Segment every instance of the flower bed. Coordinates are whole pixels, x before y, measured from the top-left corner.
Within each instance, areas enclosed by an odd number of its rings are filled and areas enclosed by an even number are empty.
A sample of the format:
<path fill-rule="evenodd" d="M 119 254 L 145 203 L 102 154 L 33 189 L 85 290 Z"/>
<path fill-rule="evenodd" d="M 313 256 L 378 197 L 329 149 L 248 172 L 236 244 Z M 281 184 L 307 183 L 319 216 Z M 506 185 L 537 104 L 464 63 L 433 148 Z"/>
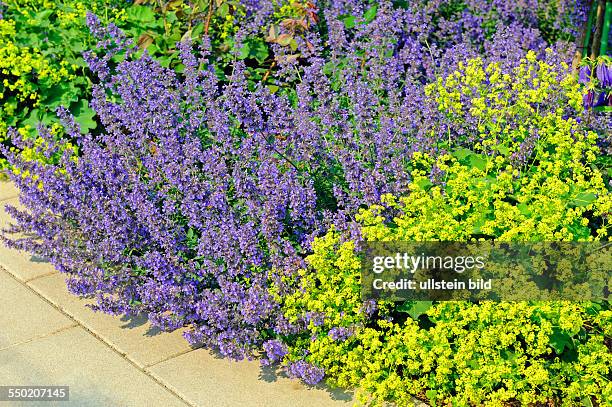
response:
<path fill-rule="evenodd" d="M 474 1 L 394 2 L 336 1 L 319 5 L 302 2 L 231 5 L 227 15 L 245 10 L 243 27 L 231 30 L 222 19 L 212 20 L 220 35 L 185 37 L 177 47 L 178 59 L 171 63 L 141 50 L 142 43 L 89 13 L 87 24 L 100 43 L 83 55 L 94 79 L 88 104 L 96 112 L 97 130 L 91 133 L 65 106 L 58 110 L 63 136 L 41 125 L 36 142 L 14 129 L 8 132 L 16 149 L 3 148 L 27 211 L 10 208 L 18 223 L 5 233 L 6 244 L 44 256 L 66 275 L 71 292 L 97 299 L 96 309 L 110 313 L 146 313 L 153 324 L 167 330 L 189 326 L 186 338 L 235 359 L 261 357 L 264 364 L 280 363 L 289 374 L 313 385 L 325 379 L 329 384 L 359 389 L 365 403 L 407 405 L 413 396 L 437 405 L 603 404 L 612 397 L 611 313 L 608 302 L 447 302 L 420 304 L 360 300 L 360 247 L 363 242 L 393 240 L 418 241 L 570 241 L 607 240 L 611 205 L 606 139 L 610 129 L 609 117 L 584 108 L 589 95 L 586 67 L 580 79 L 569 70 L 575 25 L 586 13 L 563 2 L 535 2 L 529 5 Z M 29 238 L 10 238 L 10 234 L 26 232 Z M 219 54 L 228 37 L 233 41 Z M 595 64 L 608 65 L 605 56 Z"/>

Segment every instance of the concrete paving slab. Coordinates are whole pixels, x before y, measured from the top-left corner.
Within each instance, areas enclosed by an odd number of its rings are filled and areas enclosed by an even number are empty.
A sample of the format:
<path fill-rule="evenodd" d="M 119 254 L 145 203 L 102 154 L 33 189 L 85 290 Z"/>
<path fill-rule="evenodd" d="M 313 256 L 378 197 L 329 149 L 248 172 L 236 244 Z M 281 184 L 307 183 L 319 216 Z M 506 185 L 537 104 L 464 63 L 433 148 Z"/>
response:
<path fill-rule="evenodd" d="M 69 293 L 65 284 L 65 277 L 62 273 L 36 279 L 28 283 L 30 287 L 94 333 L 119 352 L 141 367 L 148 366 L 192 350 L 188 343 L 182 336 L 182 332 L 178 330 L 171 333 L 164 332 L 152 327 L 145 317 L 117 317 L 94 311 L 84 305 L 94 302 L 92 300 L 82 299 Z"/>
<path fill-rule="evenodd" d="M 270 407 L 302 407 L 351 406 L 354 402 L 352 394 L 338 390 L 330 390 L 322 388 L 309 388 L 298 381 L 277 375 L 273 370 L 262 369 L 258 361 L 249 361 L 235 362 L 219 358 L 207 350 L 199 349 L 150 367 L 147 371 L 190 403 L 198 406 L 233 407 L 251 407 L 255 406 Z"/>
<path fill-rule="evenodd" d="M 53 274 L 58 272 L 52 266 L 43 259 L 39 258 L 28 253 L 7 248 L 0 241 L 0 266 L 22 281 L 27 281 L 45 275 Z M 22 207 L 19 202 L 18 198 L 13 198 L 0 202 L 0 229 L 6 228 L 9 224 L 14 223 L 13 219 L 5 211 L 5 206 L 9 204 L 22 209 Z"/>
<path fill-rule="evenodd" d="M 17 281 L 5 271 L 0 268 L 0 350 L 4 348 L 55 332 L 75 325 L 74 321 L 67 317 L 30 290 Z"/>
<path fill-rule="evenodd" d="M 182 400 L 80 327 L 74 327 L 46 337 L 0 351 L 0 382 L 4 385 L 47 385 L 70 386 L 70 401 L 55 403 L 60 406 L 99 407 L 103 406 L 142 407 L 162 406 L 169 407 L 186 405 Z M 23 406 L 32 406 L 32 403 L 24 403 Z M 47 402 L 41 405 L 49 406 L 53 404 Z"/>
<path fill-rule="evenodd" d="M 0 201 L 2 201 L 7 199 L 14 198 L 19 196 L 19 190 L 12 183 L 5 181 L 0 180 Z"/>

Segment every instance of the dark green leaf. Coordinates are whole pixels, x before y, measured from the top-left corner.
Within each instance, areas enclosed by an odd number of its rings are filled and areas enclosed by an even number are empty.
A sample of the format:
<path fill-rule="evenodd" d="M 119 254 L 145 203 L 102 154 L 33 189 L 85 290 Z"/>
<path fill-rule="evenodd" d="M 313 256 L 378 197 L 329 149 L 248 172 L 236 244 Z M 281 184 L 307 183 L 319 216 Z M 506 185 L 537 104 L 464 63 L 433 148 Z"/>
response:
<path fill-rule="evenodd" d="M 558 355 L 562 354 L 566 347 L 569 349 L 573 348 L 573 342 L 571 336 L 566 332 L 557 327 L 553 328 L 553 332 L 549 338 L 549 344 L 555 351 Z"/>

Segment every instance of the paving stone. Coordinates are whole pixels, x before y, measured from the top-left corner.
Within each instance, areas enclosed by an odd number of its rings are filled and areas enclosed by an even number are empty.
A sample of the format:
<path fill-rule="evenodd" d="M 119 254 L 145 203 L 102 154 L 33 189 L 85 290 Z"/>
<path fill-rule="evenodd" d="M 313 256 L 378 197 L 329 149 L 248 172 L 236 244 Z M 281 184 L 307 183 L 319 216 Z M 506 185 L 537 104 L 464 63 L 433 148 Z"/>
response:
<path fill-rule="evenodd" d="M 207 350 L 199 349 L 158 364 L 147 369 L 151 374 L 190 403 L 200 406 L 233 407 L 245 406 L 286 407 L 302 407 L 351 406 L 354 402 L 352 394 L 338 390 L 327 389 L 322 386 L 318 388 L 308 388 L 299 381 L 278 375 L 274 371 L 261 368 L 258 361 L 248 361 L 236 362 L 217 357 Z"/>
<path fill-rule="evenodd" d="M 4 270 L 0 269 L 0 350 L 4 348 L 55 332 L 62 329 L 75 325 L 73 321 L 16 280 Z"/>
<path fill-rule="evenodd" d="M 5 181 L 0 181 L 0 201 L 6 200 L 12 198 L 18 197 L 19 195 L 19 190 L 12 183 Z"/>
<path fill-rule="evenodd" d="M 6 247 L 0 241 L 0 266 L 22 281 L 27 281 L 45 275 L 47 275 L 58 272 L 52 266 L 43 259 L 33 256 L 27 252 L 10 249 Z M 9 204 L 19 208 L 23 207 L 19 203 L 18 198 L 14 198 L 0 202 L 0 229 L 6 228 L 9 224 L 14 223 L 10 215 L 5 212 L 5 205 Z"/>
<path fill-rule="evenodd" d="M 185 406 L 185 403 L 157 382 L 80 327 L 73 327 L 55 334 L 0 351 L 0 382 L 4 385 L 47 385 L 70 386 L 69 403 L 56 403 L 60 406 L 69 405 L 81 407 L 119 406 L 140 407 L 162 406 L 166 407 Z M 53 405 L 47 402 L 39 404 L 46 406 Z M 32 406 L 32 403 L 24 403 L 23 406 Z"/>
<path fill-rule="evenodd" d="M 192 350 L 186 340 L 182 337 L 182 333 L 178 330 L 171 333 L 164 332 L 152 327 L 145 317 L 118 317 L 94 311 L 84 305 L 94 301 L 79 298 L 69 293 L 65 284 L 65 276 L 60 273 L 32 280 L 28 285 L 87 328 L 93 332 L 136 364 L 142 367 L 148 366 Z"/>

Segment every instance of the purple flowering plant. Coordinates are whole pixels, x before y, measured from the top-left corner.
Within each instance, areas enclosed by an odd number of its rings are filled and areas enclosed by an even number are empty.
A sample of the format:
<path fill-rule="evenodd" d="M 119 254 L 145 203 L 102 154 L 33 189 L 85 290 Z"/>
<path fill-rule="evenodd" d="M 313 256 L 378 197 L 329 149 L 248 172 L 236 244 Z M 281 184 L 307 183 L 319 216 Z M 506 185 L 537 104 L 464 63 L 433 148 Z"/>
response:
<path fill-rule="evenodd" d="M 585 108 L 612 106 L 612 58 L 606 55 L 597 57 L 596 59 L 586 58 L 581 62 L 581 66 L 579 70 L 579 76 L 580 82 L 586 87 L 586 93 L 584 99 Z"/>

